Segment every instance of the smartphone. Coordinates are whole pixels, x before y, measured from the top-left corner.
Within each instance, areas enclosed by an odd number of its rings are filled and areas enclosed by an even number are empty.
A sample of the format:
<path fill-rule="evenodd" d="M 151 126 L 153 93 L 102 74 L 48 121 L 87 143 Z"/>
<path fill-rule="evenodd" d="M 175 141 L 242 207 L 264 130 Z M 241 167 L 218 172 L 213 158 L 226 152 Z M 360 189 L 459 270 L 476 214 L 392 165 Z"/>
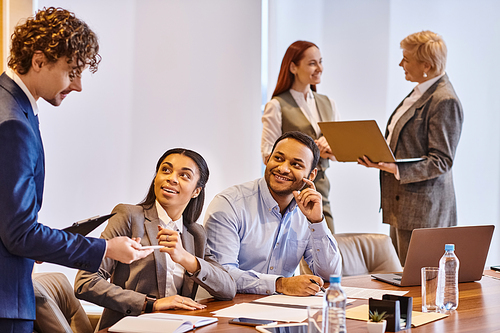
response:
<path fill-rule="evenodd" d="M 289 323 L 287 324 L 282 324 L 266 326 L 257 326 L 256 328 L 259 332 L 266 333 L 307 333 L 308 331 L 308 324 L 306 323 Z"/>
<path fill-rule="evenodd" d="M 500 266 L 491 266 L 490 269 L 496 271 L 500 272 Z"/>
<path fill-rule="evenodd" d="M 240 318 L 234 318 L 229 321 L 230 324 L 236 324 L 249 326 L 253 326 L 270 325 L 274 325 L 278 323 L 276 321 L 268 320 L 262 320 L 250 318 L 238 317 Z"/>

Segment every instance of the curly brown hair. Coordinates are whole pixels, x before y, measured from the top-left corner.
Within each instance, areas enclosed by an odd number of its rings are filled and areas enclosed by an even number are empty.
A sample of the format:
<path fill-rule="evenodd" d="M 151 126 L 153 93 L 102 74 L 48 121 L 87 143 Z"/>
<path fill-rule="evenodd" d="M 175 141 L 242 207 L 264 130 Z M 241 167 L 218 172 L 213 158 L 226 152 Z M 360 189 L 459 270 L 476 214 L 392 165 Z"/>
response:
<path fill-rule="evenodd" d="M 44 8 L 36 13 L 34 17 L 28 18 L 24 24 L 20 24 L 15 27 L 12 37 L 12 43 L 8 66 L 17 72 L 22 75 L 28 73 L 31 67 L 32 58 L 36 51 L 42 51 L 49 62 L 56 62 L 60 57 L 68 57 L 68 63 L 76 62 L 76 68 L 72 74 L 73 78 L 76 74 L 78 77 L 88 64 L 90 72 L 95 73 L 102 58 L 98 53 L 99 49 L 98 38 L 85 22 L 75 17 L 74 13 L 61 8 L 50 7 Z"/>

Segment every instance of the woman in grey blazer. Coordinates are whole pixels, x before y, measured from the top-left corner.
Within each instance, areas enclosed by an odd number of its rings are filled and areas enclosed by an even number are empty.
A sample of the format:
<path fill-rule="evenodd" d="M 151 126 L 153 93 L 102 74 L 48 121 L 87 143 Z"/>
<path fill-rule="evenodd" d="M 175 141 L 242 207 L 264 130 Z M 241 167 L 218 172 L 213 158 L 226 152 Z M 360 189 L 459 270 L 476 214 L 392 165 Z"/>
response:
<path fill-rule="evenodd" d="M 140 242 L 142 246 L 164 246 L 154 251 L 154 255 L 127 265 L 105 257 L 97 274 L 79 270 L 75 283 L 75 292 L 77 297 L 105 307 L 99 325 L 99 329 L 110 327 L 124 316 L 171 309 L 183 309 L 194 310 L 206 307 L 193 300 L 199 284 L 217 299 L 226 300 L 232 299 L 236 292 L 236 284 L 229 274 L 216 262 L 206 246 L 206 234 L 204 228 L 196 222 L 202 211 L 205 193 L 204 188 L 210 174 L 205 160 L 194 151 L 179 148 L 166 151 L 157 163 L 155 176 L 144 201 L 137 205 L 120 204 L 113 209 L 114 215 L 101 235 L 105 239 L 126 235 Z"/>
<path fill-rule="evenodd" d="M 403 51 L 403 59 L 399 65 L 404 69 L 406 80 L 418 83 L 411 93 L 401 102 L 389 119 L 386 131 L 386 139 L 397 159 L 412 158 L 422 158 L 415 162 L 389 163 L 372 163 L 366 156 L 357 161 L 362 165 L 380 169 L 381 194 L 383 215 L 383 223 L 390 224 L 391 237 L 398 253 L 402 265 L 404 265 L 412 230 L 416 228 L 456 226 L 457 222 L 456 203 L 452 172 L 453 161 L 462 130 L 463 112 L 461 104 L 445 71 L 447 49 L 442 37 L 428 30 L 409 35 L 399 43 Z"/>

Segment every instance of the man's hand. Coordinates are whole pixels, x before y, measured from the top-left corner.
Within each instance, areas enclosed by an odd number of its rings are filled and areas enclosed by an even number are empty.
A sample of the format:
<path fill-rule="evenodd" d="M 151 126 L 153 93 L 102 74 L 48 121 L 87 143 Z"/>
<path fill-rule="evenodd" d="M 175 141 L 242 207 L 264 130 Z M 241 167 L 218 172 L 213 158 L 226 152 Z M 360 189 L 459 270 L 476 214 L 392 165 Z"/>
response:
<path fill-rule="evenodd" d="M 329 159 L 335 156 L 333 155 L 330 147 L 325 137 L 323 136 L 322 135 L 319 139 L 315 140 L 315 142 L 318 147 L 320 151 L 320 157 L 324 158 L 325 159 Z"/>
<path fill-rule="evenodd" d="M 297 203 L 299 208 L 306 217 L 311 223 L 318 223 L 323 220 L 322 197 L 320 193 L 316 191 L 314 183 L 310 180 L 304 177 L 302 181 L 306 182 L 308 187 L 301 191 L 294 191 L 293 194 Z"/>
<path fill-rule="evenodd" d="M 155 250 L 151 249 L 140 250 L 141 246 L 139 242 L 135 239 L 131 239 L 125 236 L 120 236 L 107 240 L 107 249 L 104 257 L 119 261 L 125 264 L 129 264 L 137 260 L 142 259 L 150 254 Z"/>
<path fill-rule="evenodd" d="M 299 275 L 294 277 L 284 278 L 280 278 L 276 280 L 276 292 L 281 293 L 286 295 L 297 296 L 307 296 L 314 295 L 320 291 L 320 286 L 323 286 L 323 280 L 317 276 L 311 275 Z M 312 279 L 318 282 L 319 286 L 311 282 L 310 279 Z"/>
<path fill-rule="evenodd" d="M 198 303 L 189 298 L 178 295 L 173 295 L 175 296 L 166 297 L 156 300 L 153 306 L 153 311 L 161 311 L 171 309 L 177 309 L 196 310 L 203 309 L 207 306 Z"/>
<path fill-rule="evenodd" d="M 188 272 L 193 273 L 197 271 L 200 267 L 199 263 L 195 256 L 188 252 L 183 248 L 181 239 L 178 232 L 173 230 L 168 229 L 158 226 L 159 233 L 157 234 L 158 244 L 165 247 L 160 249 L 160 252 L 164 252 L 168 253 L 173 261 L 183 266 Z"/>
<path fill-rule="evenodd" d="M 361 157 L 363 158 L 358 158 L 358 164 L 362 165 L 369 168 L 375 168 L 394 174 L 398 173 L 397 172 L 397 165 L 396 163 L 388 162 L 384 162 L 374 163 L 366 156 Z"/>

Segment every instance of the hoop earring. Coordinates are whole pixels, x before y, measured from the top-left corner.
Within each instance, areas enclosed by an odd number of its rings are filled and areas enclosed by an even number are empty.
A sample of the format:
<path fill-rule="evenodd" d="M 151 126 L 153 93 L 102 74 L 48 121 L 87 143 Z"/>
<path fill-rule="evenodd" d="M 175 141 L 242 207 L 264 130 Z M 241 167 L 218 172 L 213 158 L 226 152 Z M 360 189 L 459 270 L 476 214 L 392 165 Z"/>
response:
<path fill-rule="evenodd" d="M 424 78 L 428 78 L 426 77 L 428 76 L 426 72 L 424 72 L 423 75 Z"/>

